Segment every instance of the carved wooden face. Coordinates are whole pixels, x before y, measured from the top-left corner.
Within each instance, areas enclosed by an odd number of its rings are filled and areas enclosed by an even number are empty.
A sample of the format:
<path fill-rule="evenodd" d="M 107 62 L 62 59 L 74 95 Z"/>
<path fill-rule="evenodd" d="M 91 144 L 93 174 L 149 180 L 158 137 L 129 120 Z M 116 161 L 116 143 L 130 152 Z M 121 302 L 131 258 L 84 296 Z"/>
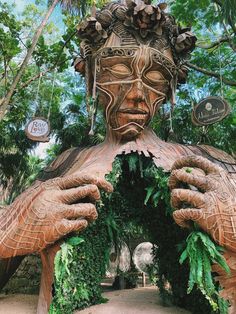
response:
<path fill-rule="evenodd" d="M 167 97 L 170 90 L 170 82 L 173 76 L 171 68 L 175 69 L 175 66 L 171 59 L 168 59 L 155 49 L 145 46 L 135 48 L 114 48 L 104 48 L 99 51 L 96 57 L 96 74 L 97 88 L 99 92 L 99 102 L 104 106 L 106 119 L 108 124 L 113 132 L 117 132 L 126 138 L 132 138 L 137 136 L 148 124 L 154 115 L 156 111 Z"/>

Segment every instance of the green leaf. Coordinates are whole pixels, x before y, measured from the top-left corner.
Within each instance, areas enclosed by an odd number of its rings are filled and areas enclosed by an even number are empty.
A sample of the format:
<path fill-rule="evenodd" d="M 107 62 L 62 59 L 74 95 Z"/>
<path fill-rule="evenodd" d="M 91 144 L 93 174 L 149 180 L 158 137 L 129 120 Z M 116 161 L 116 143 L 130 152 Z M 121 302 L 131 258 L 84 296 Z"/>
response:
<path fill-rule="evenodd" d="M 180 264 L 184 264 L 183 263 L 188 257 L 187 250 L 185 249 L 181 255 L 179 261 Z"/>
<path fill-rule="evenodd" d="M 59 281 L 61 273 L 61 268 L 60 270 L 61 262 L 61 256 L 62 254 L 60 249 L 56 254 L 54 261 L 54 273 L 57 281 Z"/>
<path fill-rule="evenodd" d="M 148 192 L 147 193 L 144 201 L 144 203 L 146 206 L 155 188 L 155 186 L 150 186 L 144 189 Z"/>
<path fill-rule="evenodd" d="M 79 237 L 78 237 L 74 236 L 76 237 L 72 237 L 66 240 L 66 244 L 67 243 L 73 246 L 77 246 L 82 243 L 85 242 L 83 238 Z"/>

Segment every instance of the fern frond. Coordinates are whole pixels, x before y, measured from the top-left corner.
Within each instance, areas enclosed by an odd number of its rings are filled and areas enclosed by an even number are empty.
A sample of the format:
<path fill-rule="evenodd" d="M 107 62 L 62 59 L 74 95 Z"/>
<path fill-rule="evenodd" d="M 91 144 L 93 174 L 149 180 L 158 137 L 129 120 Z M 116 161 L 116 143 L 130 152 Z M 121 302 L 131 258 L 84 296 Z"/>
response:
<path fill-rule="evenodd" d="M 195 285 L 197 286 L 212 306 L 213 310 L 217 310 L 219 306 L 215 300 L 219 299 L 218 292 L 214 284 L 213 279 L 211 272 L 211 265 L 217 263 L 228 273 L 230 272 L 229 268 L 223 256 L 220 252 L 222 251 L 210 238 L 207 234 L 199 231 L 193 231 L 188 237 L 186 241 L 186 248 L 182 253 L 179 260 L 181 264 L 185 261 L 188 260 L 190 268 L 189 280 L 188 285 L 188 293 L 190 293 Z"/>

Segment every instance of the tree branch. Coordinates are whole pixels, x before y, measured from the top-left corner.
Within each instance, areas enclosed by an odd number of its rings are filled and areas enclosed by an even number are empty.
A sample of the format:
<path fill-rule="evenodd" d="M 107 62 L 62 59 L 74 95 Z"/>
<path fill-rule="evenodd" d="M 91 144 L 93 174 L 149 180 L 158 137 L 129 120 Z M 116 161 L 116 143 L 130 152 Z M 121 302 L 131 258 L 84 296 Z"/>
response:
<path fill-rule="evenodd" d="M 44 18 L 41 22 L 34 35 L 32 40 L 31 45 L 27 51 L 27 53 L 16 75 L 13 80 L 12 84 L 7 93 L 6 96 L 1 99 L 0 100 L 0 120 L 3 119 L 3 118 L 6 113 L 8 109 L 9 104 L 17 86 L 21 78 L 30 59 L 35 48 L 39 38 L 42 33 L 44 28 L 56 5 L 58 4 L 59 0 L 54 0 L 50 7 L 46 13 Z"/>
<path fill-rule="evenodd" d="M 231 41 L 229 40 L 231 39 L 227 36 L 226 36 L 224 37 L 223 37 L 218 40 L 207 45 L 202 44 L 204 45 L 202 45 L 198 43 L 197 44 L 196 46 L 200 48 L 206 49 L 210 49 L 218 46 L 222 43 Z"/>
<path fill-rule="evenodd" d="M 59 62 L 64 49 L 70 41 L 75 35 L 77 32 L 77 30 L 71 34 L 65 42 L 64 42 L 57 60 L 53 65 L 44 71 L 43 71 L 32 77 L 27 81 L 20 86 L 20 89 L 27 87 L 29 84 L 37 79 L 41 76 L 43 76 L 54 69 L 58 66 L 62 64 L 64 61 Z M 18 92 L 17 91 L 16 89 L 14 93 Z"/>
<path fill-rule="evenodd" d="M 73 37 L 76 35 L 77 31 L 76 29 L 65 41 L 66 42 L 64 42 L 57 60 L 52 66 L 44 71 L 39 73 L 31 78 L 20 86 L 20 88 L 16 89 L 16 85 L 15 87 L 11 92 L 11 98 L 16 92 L 17 94 L 18 90 L 26 87 L 32 82 L 39 78 L 40 76 L 44 76 L 47 73 L 51 71 L 64 62 L 65 61 L 61 61 L 60 63 L 61 56 L 63 52 L 64 49 Z M 1 119 L 1 106 L 5 105 L 4 104 L 5 98 L 1 98 L 3 99 L 0 99 L 0 121 Z M 10 99 L 9 100 L 10 102 Z"/>
<path fill-rule="evenodd" d="M 45 76 L 46 74 L 54 69 L 55 69 L 55 64 L 53 65 L 44 71 L 40 72 L 36 75 L 32 77 L 24 83 L 22 84 L 21 85 L 19 89 L 21 89 L 25 88 L 29 85 L 34 81 L 40 77 Z M 65 60 L 61 61 L 63 62 L 57 63 L 57 66 L 63 63 L 64 61 Z M 14 90 L 16 91 L 14 93 L 18 92 L 18 90 Z"/>
<path fill-rule="evenodd" d="M 195 65 L 191 63 L 187 62 L 187 66 L 197 71 L 212 77 L 214 77 L 220 80 L 221 79 L 221 75 L 218 73 L 208 70 L 202 68 Z M 236 82 L 234 81 L 229 80 L 222 76 L 222 82 L 227 85 L 232 86 L 236 86 Z"/>

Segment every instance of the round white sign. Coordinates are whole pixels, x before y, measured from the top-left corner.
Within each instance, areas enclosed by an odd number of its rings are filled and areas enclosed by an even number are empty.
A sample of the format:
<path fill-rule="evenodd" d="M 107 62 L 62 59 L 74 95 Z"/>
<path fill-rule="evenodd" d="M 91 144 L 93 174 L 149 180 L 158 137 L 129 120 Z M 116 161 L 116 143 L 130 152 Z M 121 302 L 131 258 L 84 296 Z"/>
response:
<path fill-rule="evenodd" d="M 50 128 L 49 123 L 46 119 L 38 117 L 34 118 L 27 124 L 25 131 L 28 138 L 35 141 L 41 141 L 45 142 L 49 140 L 48 136 L 50 132 Z"/>

